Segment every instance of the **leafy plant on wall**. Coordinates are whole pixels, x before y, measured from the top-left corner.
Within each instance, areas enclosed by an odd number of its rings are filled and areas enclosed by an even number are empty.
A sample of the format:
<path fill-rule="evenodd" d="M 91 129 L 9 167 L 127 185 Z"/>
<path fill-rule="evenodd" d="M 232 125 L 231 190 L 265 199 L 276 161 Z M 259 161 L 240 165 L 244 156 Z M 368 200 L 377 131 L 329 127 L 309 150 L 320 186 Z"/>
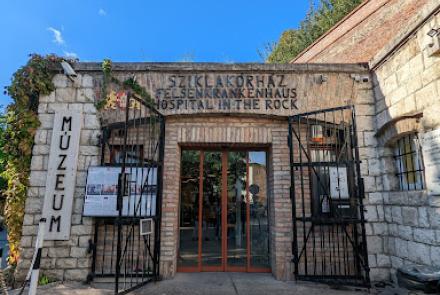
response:
<path fill-rule="evenodd" d="M 5 221 L 8 231 L 8 238 L 10 249 L 9 264 L 15 265 L 20 256 L 19 245 L 21 237 L 25 203 L 29 182 L 30 166 L 35 133 L 40 124 L 38 116 L 39 95 L 47 95 L 56 89 L 51 80 L 56 72 L 55 70 L 62 58 L 52 55 L 43 56 L 32 53 L 28 62 L 14 73 L 10 85 L 5 88 L 5 93 L 11 97 L 13 102 L 7 107 L 3 120 L 4 127 L 0 139 L 3 151 L 1 160 L 5 170 L 0 175 L 6 180 L 6 186 L 2 193 L 5 197 L 5 205 L 4 209 Z"/>
<path fill-rule="evenodd" d="M 138 83 L 135 76 L 127 78 L 126 80 L 122 81 L 113 75 L 112 68 L 112 61 L 109 59 L 104 59 L 101 66 L 103 74 L 103 80 L 101 90 L 101 96 L 99 101 L 97 101 L 95 105 L 98 110 L 105 109 L 111 101 L 111 97 L 115 94 L 109 91 L 110 84 L 116 85 L 120 88 L 122 88 L 122 92 L 126 92 L 128 90 L 132 91 L 132 95 L 136 96 L 140 99 L 147 105 L 155 108 L 155 104 L 153 99 L 148 91 L 142 86 Z"/>
<path fill-rule="evenodd" d="M 4 138 L 5 131 L 6 125 L 5 123 L 6 119 L 4 112 L 4 109 L 0 106 L 1 110 L 0 119 L 0 172 L 5 170 L 5 160 L 7 155 L 6 154 L 3 147 L 5 143 Z M 0 174 L 0 212 L 4 212 L 4 208 L 5 198 L 2 192 L 6 189 L 7 185 L 6 179 Z"/>
<path fill-rule="evenodd" d="M 318 4 L 312 1 L 309 11 L 304 19 L 300 24 L 299 28 L 284 31 L 281 36 L 278 42 L 274 45 L 270 44 L 265 48 L 263 53 L 261 53 L 267 62 L 272 63 L 288 63 L 327 31 L 362 2 L 362 0 L 317 0 Z"/>

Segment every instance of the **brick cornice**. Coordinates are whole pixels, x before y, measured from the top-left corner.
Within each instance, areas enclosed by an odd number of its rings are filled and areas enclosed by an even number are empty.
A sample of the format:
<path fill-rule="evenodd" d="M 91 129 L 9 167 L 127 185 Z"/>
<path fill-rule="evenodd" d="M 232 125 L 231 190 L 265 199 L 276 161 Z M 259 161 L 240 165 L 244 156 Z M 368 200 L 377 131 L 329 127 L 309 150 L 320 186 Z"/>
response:
<path fill-rule="evenodd" d="M 371 15 L 390 1 L 388 0 L 366 0 L 357 7 L 328 31 L 305 49 L 289 63 L 306 63 L 311 61 L 311 60 L 352 30 L 357 26 L 364 21 Z"/>

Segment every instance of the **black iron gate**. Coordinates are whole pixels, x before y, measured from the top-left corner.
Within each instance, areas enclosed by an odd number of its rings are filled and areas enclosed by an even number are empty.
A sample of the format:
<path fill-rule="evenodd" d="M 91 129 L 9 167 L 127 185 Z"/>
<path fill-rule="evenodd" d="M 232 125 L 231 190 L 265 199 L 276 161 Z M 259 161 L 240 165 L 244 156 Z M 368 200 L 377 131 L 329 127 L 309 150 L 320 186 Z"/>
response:
<path fill-rule="evenodd" d="M 355 119 L 355 110 L 351 105 L 337 108 L 322 110 L 296 115 L 289 118 L 289 140 L 291 171 L 291 190 L 293 229 L 294 234 L 293 247 L 293 257 L 295 277 L 300 280 L 311 280 L 337 284 L 348 284 L 370 286 L 363 202 L 363 181 L 360 175 L 360 166 Z"/>
<path fill-rule="evenodd" d="M 153 106 L 142 99 L 128 93 L 126 99 L 125 110 L 117 114 L 123 118 L 116 123 L 111 123 L 104 127 L 102 142 L 102 165 L 121 167 L 117 188 L 117 218 L 96 218 L 95 237 L 92 267 L 93 277 L 107 277 L 115 280 L 115 294 L 124 294 L 159 278 L 160 237 L 160 230 L 162 199 L 162 174 L 163 168 L 165 123 L 164 118 Z"/>

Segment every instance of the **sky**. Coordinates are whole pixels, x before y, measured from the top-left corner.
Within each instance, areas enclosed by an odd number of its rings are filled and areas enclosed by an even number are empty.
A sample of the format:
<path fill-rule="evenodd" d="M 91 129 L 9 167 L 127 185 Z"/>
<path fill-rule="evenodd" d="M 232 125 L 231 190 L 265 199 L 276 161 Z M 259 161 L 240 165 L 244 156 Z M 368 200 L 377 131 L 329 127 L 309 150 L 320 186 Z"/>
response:
<path fill-rule="evenodd" d="M 12 74 L 28 60 L 30 53 L 48 54 L 54 53 L 60 56 L 77 57 L 81 61 L 93 61 L 100 62 L 107 57 L 113 61 L 152 62 L 180 62 L 184 61 L 199 62 L 263 62 L 257 50 L 263 50 L 266 44 L 277 41 L 283 31 L 290 28 L 296 28 L 304 17 L 309 6 L 309 0 L 275 0 L 271 1 L 255 0 L 161 0 L 157 1 L 147 0 L 93 0 L 0 0 L 0 87 L 10 84 Z M 0 106 L 6 106 L 12 100 L 1 92 L 0 97 Z"/>

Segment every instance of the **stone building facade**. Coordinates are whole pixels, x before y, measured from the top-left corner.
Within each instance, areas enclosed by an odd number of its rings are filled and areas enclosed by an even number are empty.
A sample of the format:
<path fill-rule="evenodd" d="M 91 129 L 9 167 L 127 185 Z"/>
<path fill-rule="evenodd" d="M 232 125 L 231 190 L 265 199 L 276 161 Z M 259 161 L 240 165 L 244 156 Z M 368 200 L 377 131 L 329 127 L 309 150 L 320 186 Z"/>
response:
<path fill-rule="evenodd" d="M 370 265 L 380 270 L 380 277 L 387 278 L 389 273 L 393 275 L 398 267 L 410 263 L 440 266 L 439 195 L 429 192 L 426 188 L 406 191 L 402 191 L 399 187 L 394 156 L 394 149 L 398 140 L 408 134 L 417 134 L 421 139 L 427 132 L 438 129 L 440 123 L 438 113 L 440 100 L 438 84 L 440 59 L 436 53 L 437 36 L 432 37 L 428 34 L 430 30 L 439 28 L 440 8 L 437 1 L 409 1 L 364 1 L 358 9 L 344 19 L 329 32 L 303 52 L 293 63 L 315 63 L 337 62 L 343 59 L 352 62 L 368 62 L 372 73 L 375 102 L 373 113 L 375 117 L 371 154 L 372 163 L 368 163 L 368 170 L 376 176 L 371 181 L 367 219 L 374 222 L 367 227 L 371 235 L 369 246 L 370 258 Z"/>
<path fill-rule="evenodd" d="M 278 280 L 293 280 L 292 242 L 296 234 L 293 230 L 289 149 L 287 138 L 289 134 L 288 117 L 296 114 L 354 104 L 356 111 L 357 134 L 361 164 L 361 175 L 364 180 L 366 229 L 370 275 L 373 281 L 391 279 L 396 269 L 403 264 L 414 263 L 440 266 L 440 208 L 439 196 L 427 190 L 428 182 L 422 189 L 402 190 L 396 177 L 395 152 L 397 142 L 406 135 L 416 135 L 421 139 L 427 132 L 438 129 L 440 122 L 436 112 L 439 108 L 439 57 L 432 55 L 435 38 L 426 35 L 432 29 L 439 29 L 439 8 L 433 0 L 369 0 L 344 19 L 288 65 L 167 63 L 115 63 L 113 69 L 114 75 L 121 80 L 132 76 L 153 95 L 158 109 L 165 117 L 165 160 L 164 164 L 160 270 L 163 277 L 171 279 L 178 270 L 181 160 L 183 150 L 188 146 L 241 147 L 264 147 L 268 156 L 268 173 L 267 190 L 269 225 L 270 270 Z M 81 113 L 81 128 L 71 216 L 67 216 L 69 228 L 69 240 L 46 241 L 42 257 L 42 269 L 48 276 L 62 280 L 85 280 L 90 273 L 93 261 L 90 243 L 94 239 L 96 218 L 83 216 L 84 199 L 88 167 L 99 165 L 102 154 L 100 147 L 103 126 L 109 118 L 117 121 L 121 113 L 117 110 L 98 110 L 95 106 L 99 100 L 103 77 L 100 63 L 78 63 L 72 66 L 78 75 L 74 79 L 58 73 L 54 79 L 56 90 L 49 95 L 40 97 L 39 116 L 41 124 L 36 134 L 21 246 L 23 250 L 18 270 L 25 270 L 30 266 L 38 225 L 47 191 L 47 178 L 50 149 L 56 114 L 68 110 Z M 179 84 L 184 88 L 210 88 L 198 94 L 197 90 L 173 91 Z M 214 83 L 228 92 L 212 92 Z M 260 82 L 266 92 L 254 89 L 259 86 Z M 204 103 L 192 102 L 198 96 Z M 223 97 L 232 100 L 231 104 L 222 101 Z M 237 93 L 228 88 L 240 88 Z M 269 103 L 264 97 L 271 96 Z"/>
<path fill-rule="evenodd" d="M 166 120 L 165 152 L 161 238 L 161 274 L 166 278 L 172 278 L 176 272 L 179 247 L 179 194 L 180 162 L 182 146 L 191 145 L 215 145 L 243 147 L 250 146 L 259 146 L 267 149 L 269 166 L 268 179 L 270 268 L 276 279 L 288 280 L 293 278 L 292 259 L 292 217 L 290 195 L 290 173 L 287 117 L 298 113 L 354 104 L 357 110 L 358 137 L 362 161 L 367 162 L 374 128 L 374 103 L 372 86 L 369 71 L 364 65 L 227 65 L 205 64 L 115 64 L 114 74 L 121 79 L 136 74 L 138 81 L 153 93 L 158 93 L 170 77 L 180 76 L 207 75 L 213 82 L 217 76 L 239 76 L 282 77 L 284 86 L 296 90 L 293 108 L 291 102 L 276 110 L 275 105 L 267 107 L 263 99 L 258 109 L 245 108 L 232 110 L 216 109 L 210 110 L 184 109 L 179 111 L 166 109 L 162 110 Z M 66 75 L 57 74 L 54 79 L 56 89 L 52 94 L 40 98 L 39 116 L 42 123 L 37 133 L 31 170 L 31 184 L 28 195 L 22 241 L 23 255 L 18 269 L 26 269 L 30 264 L 45 193 L 50 143 L 55 113 L 68 109 L 80 112 L 83 120 L 80 139 L 77 171 L 69 241 L 46 241 L 42 259 L 42 269 L 49 276 L 63 280 L 85 280 L 91 271 L 92 257 L 90 243 L 94 237 L 94 218 L 82 216 L 88 167 L 99 165 L 101 154 L 98 141 L 102 135 L 101 124 L 109 118 L 117 118 L 119 112 L 97 111 L 95 103 L 98 99 L 102 81 L 100 63 L 79 63 L 73 66 L 78 75 L 72 82 Z M 368 182 L 371 177 L 367 165 L 363 165 L 363 176 Z"/>

